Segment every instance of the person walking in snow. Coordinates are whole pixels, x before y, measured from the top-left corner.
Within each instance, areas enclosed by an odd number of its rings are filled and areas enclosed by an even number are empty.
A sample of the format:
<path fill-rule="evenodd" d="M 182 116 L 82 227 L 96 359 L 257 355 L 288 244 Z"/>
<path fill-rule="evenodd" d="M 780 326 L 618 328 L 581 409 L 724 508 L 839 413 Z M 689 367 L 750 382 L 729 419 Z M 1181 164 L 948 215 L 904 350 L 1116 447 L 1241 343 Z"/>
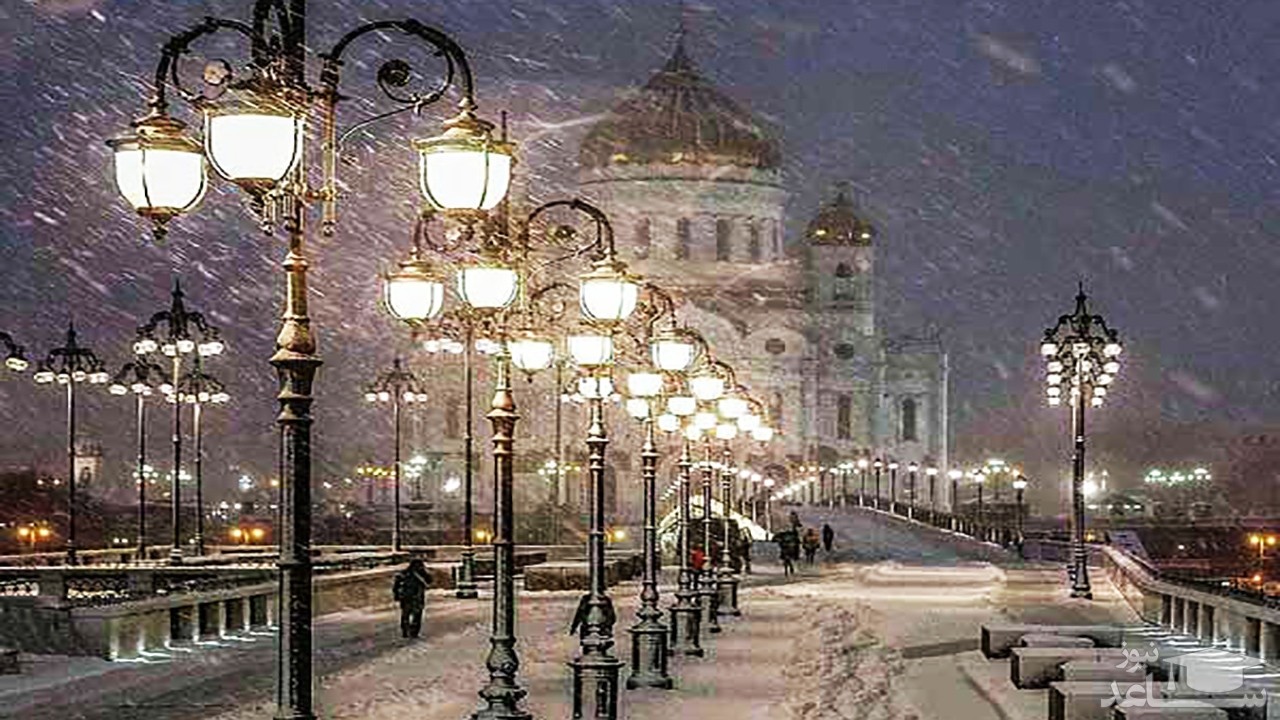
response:
<path fill-rule="evenodd" d="M 835 535 L 834 531 L 829 524 L 824 523 L 821 533 L 822 533 L 822 543 L 825 553 L 829 555 L 832 551 Z"/>
<path fill-rule="evenodd" d="M 420 634 L 425 603 L 425 593 L 430 584 L 423 562 L 419 559 L 412 559 L 406 569 L 395 574 L 392 591 L 394 599 L 399 603 L 401 611 L 401 629 L 402 637 L 408 639 L 417 638 Z"/>
<path fill-rule="evenodd" d="M 813 528 L 806 528 L 804 534 L 802 542 L 804 551 L 806 564 L 811 565 L 814 563 L 815 556 L 820 545 L 819 536 L 817 530 Z"/>
<path fill-rule="evenodd" d="M 778 544 L 780 559 L 783 565 L 784 577 L 788 577 L 795 574 L 794 562 L 799 559 L 800 549 L 800 541 L 796 530 L 785 530 L 774 534 L 774 541 Z"/>

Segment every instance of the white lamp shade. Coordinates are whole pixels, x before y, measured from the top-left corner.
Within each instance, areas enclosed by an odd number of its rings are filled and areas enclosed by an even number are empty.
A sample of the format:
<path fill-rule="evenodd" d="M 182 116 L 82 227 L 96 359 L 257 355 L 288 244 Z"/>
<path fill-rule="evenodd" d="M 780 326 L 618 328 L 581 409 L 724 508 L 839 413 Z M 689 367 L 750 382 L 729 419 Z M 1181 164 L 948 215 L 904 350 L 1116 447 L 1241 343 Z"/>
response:
<path fill-rule="evenodd" d="M 527 372 L 533 372 L 542 370 L 548 367 L 554 358 L 554 344 L 549 341 L 530 337 L 514 339 L 508 342 L 508 350 L 511 356 L 512 362 L 517 368 Z"/>
<path fill-rule="evenodd" d="M 634 312 L 638 300 L 639 286 L 623 276 L 614 277 L 592 277 L 583 280 L 580 285 L 580 304 L 583 313 L 588 319 L 607 322 L 615 322 L 625 320 Z"/>
<path fill-rule="evenodd" d="M 738 429 L 735 424 L 728 423 L 724 423 L 717 426 L 715 432 L 716 438 L 722 440 L 731 440 L 737 437 Z"/>
<path fill-rule="evenodd" d="M 628 393 L 637 398 L 651 398 L 656 396 L 662 391 L 663 378 L 660 374 L 647 372 L 633 372 L 628 375 L 627 380 Z"/>
<path fill-rule="evenodd" d="M 657 425 L 660 430 L 664 432 L 671 433 L 678 431 L 680 428 L 680 419 L 675 415 L 668 413 L 663 413 L 656 418 Z"/>
<path fill-rule="evenodd" d="M 638 419 L 643 419 L 649 416 L 649 401 L 644 398 L 630 398 L 626 400 L 625 407 L 627 413 L 632 417 Z"/>
<path fill-rule="evenodd" d="M 515 270 L 506 267 L 476 266 L 460 269 L 457 274 L 457 286 L 460 297 L 472 308 L 494 310 L 504 308 L 514 300 L 518 287 L 518 276 Z"/>
<path fill-rule="evenodd" d="M 771 427 L 761 426 L 752 431 L 751 433 L 754 440 L 762 442 L 767 442 L 772 440 L 774 436 L 774 431 Z"/>
<path fill-rule="evenodd" d="M 727 419 L 732 420 L 744 415 L 749 409 L 748 403 L 743 398 L 732 396 L 721 398 L 718 402 L 718 409 L 721 416 Z"/>
<path fill-rule="evenodd" d="M 689 379 L 690 392 L 699 400 L 707 402 L 719 399 L 724 394 L 725 383 L 724 379 L 711 375 L 699 375 Z"/>
<path fill-rule="evenodd" d="M 740 429 L 745 432 L 751 432 L 762 425 L 762 421 L 759 416 L 752 414 L 745 414 L 737 417 L 737 424 Z"/>
<path fill-rule="evenodd" d="M 656 367 L 665 372 L 682 372 L 688 369 L 693 363 L 696 357 L 697 349 L 693 343 L 677 340 L 660 340 L 653 341 L 650 348 L 651 358 Z"/>
<path fill-rule="evenodd" d="M 238 182 L 264 182 L 274 184 L 286 176 L 295 166 L 300 159 L 305 123 L 301 116 L 254 112 L 214 113 L 206 113 L 205 143 L 207 155 L 218 174 L 227 179 Z"/>
<path fill-rule="evenodd" d="M 707 412 L 699 412 L 694 415 L 694 425 L 701 430 L 708 431 L 713 430 L 719 423 L 719 418 L 715 413 Z"/>
<path fill-rule="evenodd" d="M 488 210 L 498 205 L 508 192 L 511 174 L 511 156 L 480 148 L 460 148 L 451 150 L 438 149 L 420 154 L 420 188 L 424 197 L 434 206 L 443 210 Z"/>
<path fill-rule="evenodd" d="M 134 209 L 145 214 L 177 214 L 193 208 L 204 195 L 206 184 L 203 154 L 196 149 L 185 150 L 152 148 L 136 145 L 118 146 L 114 154 L 116 183 L 120 192 Z"/>
<path fill-rule="evenodd" d="M 612 360 L 613 352 L 613 343 L 610 335 L 584 334 L 582 335 L 572 335 L 567 338 L 567 344 L 570 356 L 576 364 L 586 367 L 596 367 L 608 364 Z"/>
<path fill-rule="evenodd" d="M 697 399 L 689 396 L 674 396 L 667 399 L 667 409 L 673 415 L 683 417 L 691 415 L 695 413 L 697 408 Z"/>
<path fill-rule="evenodd" d="M 415 322 L 427 320 L 436 316 L 442 308 L 444 300 L 444 286 L 442 282 L 428 276 L 409 273 L 394 273 L 384 278 L 384 301 L 388 311 L 397 319 L 408 322 Z"/>
<path fill-rule="evenodd" d="M 693 441 L 700 439 L 702 435 L 702 430 L 695 425 L 691 424 L 684 427 L 684 435 L 686 439 Z"/>

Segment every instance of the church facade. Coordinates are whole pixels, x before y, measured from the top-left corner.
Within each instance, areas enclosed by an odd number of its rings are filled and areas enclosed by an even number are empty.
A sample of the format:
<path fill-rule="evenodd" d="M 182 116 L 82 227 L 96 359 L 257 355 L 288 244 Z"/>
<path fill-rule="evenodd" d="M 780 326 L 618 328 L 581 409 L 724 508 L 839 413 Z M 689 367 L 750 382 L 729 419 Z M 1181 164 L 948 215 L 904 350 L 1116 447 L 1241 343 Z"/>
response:
<path fill-rule="evenodd" d="M 736 367 L 739 381 L 767 405 L 771 422 L 781 433 L 771 445 L 753 450 L 752 464 L 783 482 L 801 465 L 833 463 L 871 454 L 945 468 L 948 460 L 947 357 L 938 337 L 886 337 L 876 319 L 875 276 L 876 228 L 859 214 L 848 194 L 841 189 L 815 210 L 801 239 L 786 243 L 784 210 L 790 194 L 779 144 L 749 112 L 704 79 L 680 42 L 664 67 L 592 127 L 580 147 L 579 192 L 610 214 L 624 258 L 639 272 L 684 300 L 679 315 L 708 338 L 716 356 Z M 940 486 L 939 506 L 950 504 Z"/>

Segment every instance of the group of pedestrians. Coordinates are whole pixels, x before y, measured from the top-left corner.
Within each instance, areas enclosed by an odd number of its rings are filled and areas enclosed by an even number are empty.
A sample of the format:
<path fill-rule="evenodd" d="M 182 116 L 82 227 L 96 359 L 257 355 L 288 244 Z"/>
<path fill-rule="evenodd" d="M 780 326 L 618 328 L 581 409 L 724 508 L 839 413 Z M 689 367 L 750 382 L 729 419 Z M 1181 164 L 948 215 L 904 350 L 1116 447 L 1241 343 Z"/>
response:
<path fill-rule="evenodd" d="M 801 551 L 803 551 L 806 564 L 812 565 L 819 549 L 823 549 L 826 554 L 830 555 L 834 547 L 835 531 L 829 524 L 824 523 L 820 531 L 812 527 L 805 528 L 794 510 L 790 512 L 788 529 L 775 533 L 773 539 L 778 544 L 785 577 L 795 574 L 795 563 L 799 561 Z"/>

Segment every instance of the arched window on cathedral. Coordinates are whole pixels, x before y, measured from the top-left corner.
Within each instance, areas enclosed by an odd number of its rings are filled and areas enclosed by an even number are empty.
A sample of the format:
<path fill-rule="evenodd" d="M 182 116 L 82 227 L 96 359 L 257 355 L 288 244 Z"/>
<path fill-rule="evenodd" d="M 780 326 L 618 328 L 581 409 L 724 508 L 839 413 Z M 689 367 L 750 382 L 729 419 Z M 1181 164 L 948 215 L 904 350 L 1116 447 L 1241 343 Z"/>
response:
<path fill-rule="evenodd" d="M 843 440 L 851 439 L 853 434 L 853 407 L 852 396 L 848 394 L 840 394 L 837 398 L 836 434 L 838 439 Z"/>
<path fill-rule="evenodd" d="M 915 399 L 907 398 L 901 401 L 900 421 L 901 427 L 901 441 L 918 441 L 918 432 L 917 403 Z"/>
<path fill-rule="evenodd" d="M 725 219 L 718 219 L 715 224 L 716 246 L 716 261 L 731 261 L 732 226 L 729 220 Z"/>
<path fill-rule="evenodd" d="M 676 223 L 676 244 L 675 253 L 676 259 L 688 259 L 690 256 L 691 240 L 691 224 L 689 219 L 685 218 L 679 218 Z"/>
<path fill-rule="evenodd" d="M 761 245 L 760 228 L 758 224 L 754 222 L 749 225 L 748 252 L 751 263 L 757 263 L 761 262 L 762 250 Z"/>
<path fill-rule="evenodd" d="M 835 280 L 833 290 L 833 300 L 838 301 L 852 301 L 858 299 L 858 290 L 859 280 L 853 268 L 848 264 L 843 262 L 838 264 L 835 270 Z"/>
<path fill-rule="evenodd" d="M 640 259 L 648 258 L 651 246 L 651 227 L 650 220 L 646 218 L 638 221 L 635 228 L 635 233 L 634 252 L 636 257 Z"/>

